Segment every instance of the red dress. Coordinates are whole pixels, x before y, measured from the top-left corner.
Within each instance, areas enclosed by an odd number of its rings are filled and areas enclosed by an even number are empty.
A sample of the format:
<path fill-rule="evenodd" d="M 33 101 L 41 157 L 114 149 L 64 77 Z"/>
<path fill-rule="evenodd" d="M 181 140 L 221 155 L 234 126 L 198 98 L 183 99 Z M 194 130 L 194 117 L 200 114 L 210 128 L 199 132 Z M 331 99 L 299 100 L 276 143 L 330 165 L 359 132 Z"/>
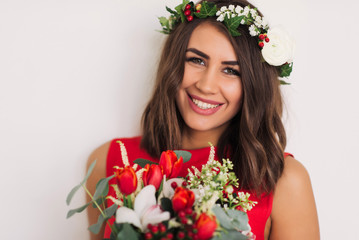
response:
<path fill-rule="evenodd" d="M 113 166 L 123 167 L 120 146 L 117 142 L 119 139 L 123 143 L 127 151 L 129 163 L 132 165 L 134 160 L 138 158 L 144 158 L 156 162 L 160 161 L 149 156 L 144 150 L 139 148 L 141 137 L 135 137 L 133 138 L 129 138 L 115 139 L 111 142 L 108 153 L 107 160 L 106 175 L 108 176 L 113 175 L 114 171 Z M 271 213 L 272 208 L 273 194 L 265 195 L 263 194 L 260 199 L 256 198 L 254 194 L 251 194 L 250 200 L 259 202 L 253 208 L 252 210 L 247 212 L 249 219 L 249 223 L 251 227 L 252 231 L 255 235 L 257 240 L 261 240 L 264 239 L 264 231 L 267 220 Z M 202 165 L 206 163 L 209 157 L 210 147 L 193 150 L 188 150 L 192 155 L 191 160 L 185 163 L 180 173 L 180 177 L 186 177 L 189 167 L 194 166 L 200 170 Z M 106 226 L 104 238 L 109 238 L 111 233 L 110 227 Z M 115 197 L 115 193 L 111 187 L 108 195 Z M 109 184 L 115 184 L 114 179 L 112 179 Z M 113 204 L 112 201 L 108 201 L 109 206 Z M 291 154 L 285 154 L 286 156 Z"/>

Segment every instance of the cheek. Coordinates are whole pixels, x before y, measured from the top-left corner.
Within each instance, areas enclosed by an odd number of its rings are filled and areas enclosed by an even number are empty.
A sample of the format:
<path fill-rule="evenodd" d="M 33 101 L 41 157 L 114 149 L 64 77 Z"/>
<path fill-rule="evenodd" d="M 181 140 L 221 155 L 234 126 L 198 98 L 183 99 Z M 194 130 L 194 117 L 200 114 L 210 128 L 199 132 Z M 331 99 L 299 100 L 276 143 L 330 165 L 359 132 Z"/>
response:
<path fill-rule="evenodd" d="M 236 81 L 232 81 L 223 86 L 222 91 L 224 93 L 225 97 L 229 103 L 231 103 L 237 106 L 238 105 L 240 105 L 242 98 L 243 93 L 241 81 L 237 79 Z"/>
<path fill-rule="evenodd" d="M 198 78 L 200 77 L 201 71 L 201 70 L 194 67 L 187 63 L 185 66 L 183 78 L 181 85 L 181 87 L 182 89 L 187 88 L 195 83 Z"/>

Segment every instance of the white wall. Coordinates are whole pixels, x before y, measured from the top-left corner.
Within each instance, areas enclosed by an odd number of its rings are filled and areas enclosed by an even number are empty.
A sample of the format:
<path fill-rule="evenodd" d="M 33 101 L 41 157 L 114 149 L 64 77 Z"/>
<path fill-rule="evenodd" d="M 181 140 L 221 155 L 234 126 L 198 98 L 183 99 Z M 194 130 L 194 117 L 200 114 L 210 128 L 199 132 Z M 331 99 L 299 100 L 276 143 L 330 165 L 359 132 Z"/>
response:
<path fill-rule="evenodd" d="M 165 14 L 163 1 L 79 0 L 32 0 L 0 0 L 0 154 L 1 158 L 0 177 L 1 202 L 0 239 L 88 239 L 87 224 L 85 213 L 65 221 L 66 212 L 69 208 L 65 205 L 65 198 L 69 190 L 81 180 L 84 174 L 87 157 L 97 146 L 115 137 L 139 134 L 139 118 L 149 95 L 163 36 L 154 30 L 161 29 L 156 18 Z M 355 15 L 359 5 L 357 1 L 346 0 L 340 1 L 340 5 L 321 0 L 312 1 L 308 0 L 256 0 L 255 2 L 273 25 L 282 24 L 296 37 L 297 47 L 294 69 L 291 79 L 292 85 L 283 87 L 287 102 L 288 151 L 293 153 L 306 166 L 311 176 L 319 213 L 322 239 L 353 239 L 357 232 L 359 210 L 358 177 L 356 173 L 359 157 L 356 151 L 359 147 L 359 106 L 357 64 L 359 34 Z M 79 194 L 74 200 L 72 208 L 84 203 L 84 194 Z M 173 7 L 180 1 L 166 0 L 166 5 Z"/>

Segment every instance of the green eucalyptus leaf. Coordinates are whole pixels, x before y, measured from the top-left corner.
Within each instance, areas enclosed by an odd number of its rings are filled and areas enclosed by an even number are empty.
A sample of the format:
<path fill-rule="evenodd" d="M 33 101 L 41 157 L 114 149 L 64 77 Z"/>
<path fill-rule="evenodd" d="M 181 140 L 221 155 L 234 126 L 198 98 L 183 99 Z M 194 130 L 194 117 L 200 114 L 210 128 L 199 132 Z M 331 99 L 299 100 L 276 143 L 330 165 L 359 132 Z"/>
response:
<path fill-rule="evenodd" d="M 226 231 L 220 232 L 220 235 L 215 236 L 215 238 L 210 239 L 212 240 L 219 240 L 228 239 L 245 240 L 249 238 L 239 232 L 234 230 L 229 230 L 231 231 Z"/>
<path fill-rule="evenodd" d="M 120 230 L 116 238 L 116 240 L 124 240 L 122 239 L 135 240 L 140 239 L 140 235 L 134 229 L 131 225 L 127 223 L 122 223 L 121 226 Z"/>
<path fill-rule="evenodd" d="M 181 155 L 183 159 L 183 163 L 188 162 L 191 158 L 192 154 L 190 152 L 181 150 L 176 150 L 174 151 L 177 156 L 178 159 Z"/>
<path fill-rule="evenodd" d="M 66 199 L 67 206 L 68 205 L 69 205 L 74 195 L 78 190 L 87 180 L 91 174 L 93 170 L 96 163 L 96 159 L 90 166 L 84 179 L 82 180 L 80 184 L 76 186 L 71 190 Z"/>
<path fill-rule="evenodd" d="M 92 202 L 92 206 L 93 208 L 97 208 L 96 203 L 95 205 L 95 201 L 99 206 L 104 203 L 106 199 L 104 198 L 106 197 L 101 197 L 96 200 Z"/>
<path fill-rule="evenodd" d="M 81 212 L 88 207 L 91 202 L 87 203 L 84 205 L 78 208 L 74 209 L 68 211 L 66 219 L 67 217 L 67 219 L 69 218 L 75 214 L 75 213 L 79 213 Z"/>
<path fill-rule="evenodd" d="M 108 182 L 113 178 L 114 178 L 114 175 L 110 176 L 109 177 L 100 179 L 100 180 L 96 185 L 96 189 L 95 193 L 93 197 L 93 199 L 97 200 L 100 196 L 104 196 L 103 197 L 107 196 L 109 190 L 109 186 Z"/>
<path fill-rule="evenodd" d="M 249 229 L 248 222 L 248 215 L 244 212 L 233 209 L 228 209 L 226 212 L 229 217 L 229 218 L 233 219 L 232 223 L 237 230 L 241 231 L 245 231 Z"/>
<path fill-rule="evenodd" d="M 81 183 L 83 185 L 87 180 L 91 174 L 94 168 L 97 161 L 96 159 L 90 166 L 85 177 Z"/>
<path fill-rule="evenodd" d="M 212 209 L 216 217 L 220 223 L 220 225 L 224 228 L 229 229 L 227 230 L 233 229 L 232 218 L 231 220 L 227 214 L 226 214 L 225 210 L 218 206 L 214 206 Z"/>
<path fill-rule="evenodd" d="M 105 209 L 104 212 L 107 217 L 107 219 L 113 216 L 118 208 L 118 205 L 114 204 L 113 205 Z"/>
<path fill-rule="evenodd" d="M 67 205 L 69 205 L 74 195 L 78 190 L 81 186 L 81 184 L 80 184 L 76 186 L 70 191 L 70 192 L 67 197 L 66 200 Z"/>
<path fill-rule="evenodd" d="M 135 163 L 142 167 L 143 169 L 146 165 L 147 164 L 153 165 L 152 164 L 158 165 L 158 164 L 157 162 L 153 162 L 149 160 L 140 158 L 139 158 L 135 160 L 134 159 L 134 163 Z"/>
<path fill-rule="evenodd" d="M 100 214 L 98 218 L 98 220 L 96 224 L 91 225 L 88 229 L 90 231 L 95 234 L 98 234 L 102 226 L 102 225 L 106 219 L 104 218 L 102 214 Z"/>

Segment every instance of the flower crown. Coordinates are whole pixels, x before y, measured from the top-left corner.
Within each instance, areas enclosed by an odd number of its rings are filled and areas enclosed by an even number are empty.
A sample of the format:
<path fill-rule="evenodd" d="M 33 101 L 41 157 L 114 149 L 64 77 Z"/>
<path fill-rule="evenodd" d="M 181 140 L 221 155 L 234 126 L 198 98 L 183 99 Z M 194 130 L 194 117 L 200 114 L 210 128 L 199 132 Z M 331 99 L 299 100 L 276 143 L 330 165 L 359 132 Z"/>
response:
<path fill-rule="evenodd" d="M 223 22 L 232 36 L 236 37 L 241 35 L 237 28 L 241 25 L 249 26 L 249 34 L 253 37 L 257 38 L 259 47 L 261 50 L 264 61 L 278 69 L 280 78 L 288 77 L 292 71 L 293 63 L 292 59 L 294 47 L 294 43 L 290 36 L 281 28 L 269 28 L 267 21 L 259 15 L 257 9 L 249 6 L 244 7 L 231 5 L 218 8 L 214 3 L 205 1 L 200 4 L 195 4 L 191 1 L 187 0 L 183 0 L 182 3 L 175 7 L 175 11 L 167 7 L 166 10 L 171 13 L 170 17 L 159 17 L 160 23 L 162 26 L 162 33 L 169 34 L 179 22 L 189 22 L 193 21 L 194 17 L 204 19 L 204 18 L 217 16 L 217 21 Z M 280 80 L 280 84 L 289 84 L 281 78 Z"/>

